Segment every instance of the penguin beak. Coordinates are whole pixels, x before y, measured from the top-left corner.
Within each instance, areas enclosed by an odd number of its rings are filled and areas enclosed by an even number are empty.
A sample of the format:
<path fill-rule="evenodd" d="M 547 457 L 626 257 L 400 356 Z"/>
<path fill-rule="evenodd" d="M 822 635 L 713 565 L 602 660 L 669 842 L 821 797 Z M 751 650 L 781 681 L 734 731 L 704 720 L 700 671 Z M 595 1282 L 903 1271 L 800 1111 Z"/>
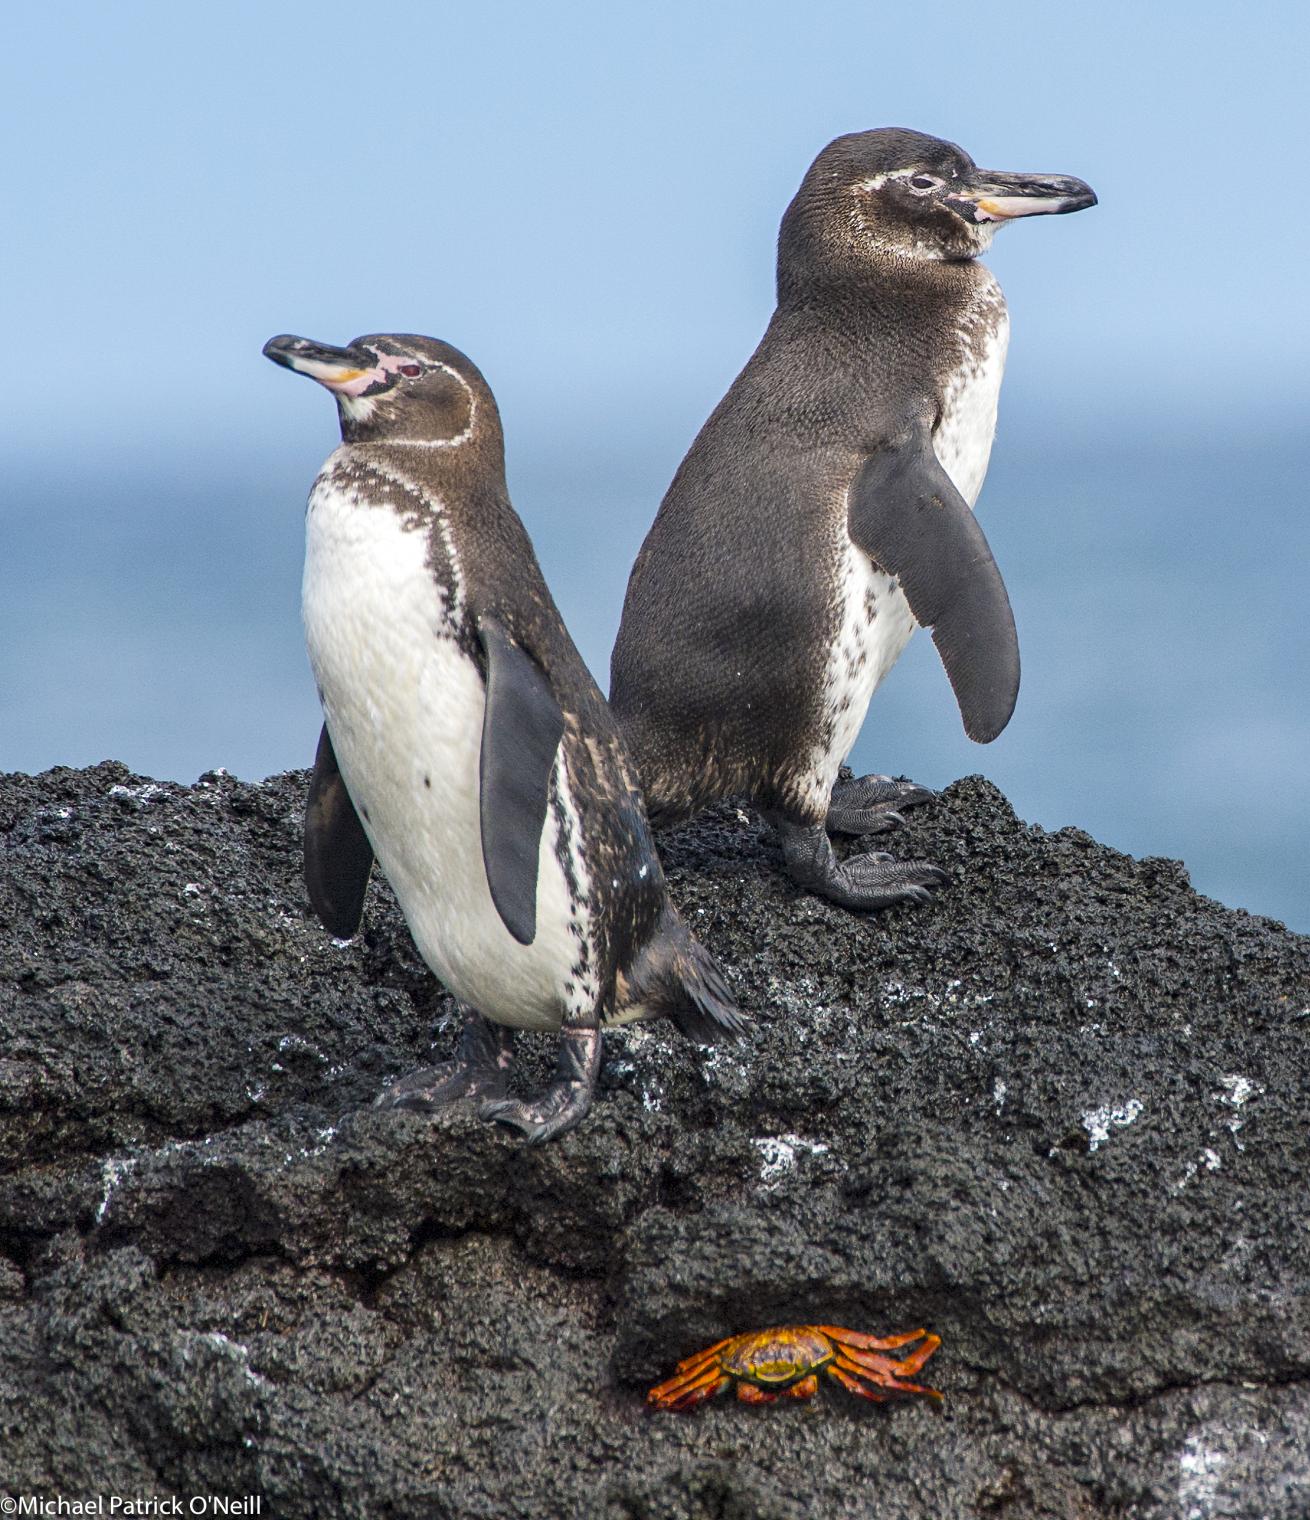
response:
<path fill-rule="evenodd" d="M 975 170 L 966 184 L 946 197 L 946 203 L 966 220 L 974 223 L 1001 222 L 1025 216 L 1063 214 L 1088 208 L 1097 204 L 1097 196 L 1086 183 L 1074 177 Z"/>
<path fill-rule="evenodd" d="M 379 378 L 374 356 L 347 348 L 340 348 L 291 335 L 280 335 L 269 340 L 263 347 L 263 354 L 278 365 L 308 376 L 332 391 L 355 395 Z"/>

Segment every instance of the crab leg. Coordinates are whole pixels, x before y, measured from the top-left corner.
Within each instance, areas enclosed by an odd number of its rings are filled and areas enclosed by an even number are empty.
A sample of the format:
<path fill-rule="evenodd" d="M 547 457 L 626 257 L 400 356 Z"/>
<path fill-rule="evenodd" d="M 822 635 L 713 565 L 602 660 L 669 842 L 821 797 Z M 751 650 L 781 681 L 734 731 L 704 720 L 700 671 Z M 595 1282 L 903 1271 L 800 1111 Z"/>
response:
<path fill-rule="evenodd" d="M 690 1408 L 712 1397 L 729 1380 L 715 1364 L 700 1370 L 678 1375 L 651 1389 L 647 1396 L 648 1402 L 658 1408 L 680 1410 Z"/>
<path fill-rule="evenodd" d="M 854 1361 L 873 1370 L 887 1370 L 895 1375 L 910 1376 L 917 1372 L 941 1345 L 940 1337 L 923 1329 L 880 1339 L 854 1332 L 828 1327 L 822 1331 L 836 1342 L 843 1352 Z M 921 1337 L 924 1342 L 904 1358 L 895 1360 L 872 1354 L 878 1351 L 892 1349 L 903 1346 Z"/>
<path fill-rule="evenodd" d="M 767 1392 L 750 1383 L 743 1381 L 737 1385 L 737 1397 L 739 1401 L 754 1405 L 769 1404 L 777 1401 L 779 1394 Z"/>
<path fill-rule="evenodd" d="M 677 1371 L 682 1373 L 696 1367 L 702 1367 L 717 1359 L 717 1354 L 729 1343 L 727 1338 L 678 1362 Z"/>
<path fill-rule="evenodd" d="M 838 1381 L 851 1392 L 866 1399 L 876 1402 L 883 1402 L 891 1398 L 890 1394 L 877 1391 L 869 1385 L 843 1371 L 834 1363 L 829 1366 L 827 1370 L 829 1375 Z"/>
<path fill-rule="evenodd" d="M 926 1336 L 935 1350 L 940 1344 L 940 1338 L 922 1328 L 881 1338 L 844 1328 L 831 1326 L 815 1326 L 819 1332 L 845 1346 L 868 1351 L 893 1350 Z"/>
<path fill-rule="evenodd" d="M 853 1366 L 878 1381 L 910 1377 L 917 1373 L 932 1353 L 921 1356 L 917 1354 L 899 1361 L 894 1360 L 871 1353 L 857 1351 L 839 1347 L 836 1354 L 839 1361 L 848 1368 Z"/>
<path fill-rule="evenodd" d="M 922 1394 L 940 1400 L 941 1394 L 936 1390 L 904 1380 L 899 1376 L 903 1364 L 867 1354 L 851 1353 L 839 1347 L 834 1363 L 829 1369 L 848 1389 L 852 1385 L 842 1373 L 853 1374 L 867 1385 L 874 1384 L 887 1392 L 876 1396 L 866 1393 L 866 1397 L 884 1398 L 896 1395 Z"/>
<path fill-rule="evenodd" d="M 813 1397 L 818 1391 L 818 1380 L 817 1375 L 813 1373 L 803 1379 L 793 1384 L 783 1392 L 783 1397 L 796 1400 L 807 1400 Z"/>

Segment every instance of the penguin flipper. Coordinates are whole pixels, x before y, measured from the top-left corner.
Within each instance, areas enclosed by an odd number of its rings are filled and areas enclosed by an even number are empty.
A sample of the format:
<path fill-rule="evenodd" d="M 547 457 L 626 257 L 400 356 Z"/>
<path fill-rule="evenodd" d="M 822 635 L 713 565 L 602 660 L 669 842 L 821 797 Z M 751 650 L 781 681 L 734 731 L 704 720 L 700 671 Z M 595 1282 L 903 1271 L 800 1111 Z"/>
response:
<path fill-rule="evenodd" d="M 563 714 L 541 667 L 515 643 L 495 619 L 484 615 L 479 621 L 479 636 L 486 658 L 486 700 L 480 750 L 480 830 L 485 871 L 494 905 L 510 934 L 521 944 L 530 945 L 535 938 L 537 885 L 540 842 L 546 816 L 552 771 L 565 724 Z"/>
<path fill-rule="evenodd" d="M 977 742 L 990 742 L 1006 727 L 1016 703 L 1020 676 L 1018 641 L 1008 595 L 981 527 L 935 455 L 928 427 L 920 422 L 900 445 L 879 450 L 866 461 L 850 492 L 849 529 L 852 540 L 883 570 L 897 578 L 918 624 L 929 627 L 957 699 L 966 733 Z"/>
<path fill-rule="evenodd" d="M 304 840 L 304 873 L 310 901 L 324 926 L 337 938 L 351 938 L 359 928 L 374 855 L 340 773 L 326 724 L 320 734 L 306 805 Z"/>

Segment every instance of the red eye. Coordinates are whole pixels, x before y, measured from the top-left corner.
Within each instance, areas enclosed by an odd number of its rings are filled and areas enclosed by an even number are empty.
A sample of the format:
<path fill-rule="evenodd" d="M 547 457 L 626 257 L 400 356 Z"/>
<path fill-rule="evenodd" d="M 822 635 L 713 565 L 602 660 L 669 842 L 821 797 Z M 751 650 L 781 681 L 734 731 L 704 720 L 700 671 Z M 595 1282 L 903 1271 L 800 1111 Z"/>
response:
<path fill-rule="evenodd" d="M 399 367 L 399 374 L 412 378 L 417 377 L 423 372 L 419 364 L 404 364 Z"/>

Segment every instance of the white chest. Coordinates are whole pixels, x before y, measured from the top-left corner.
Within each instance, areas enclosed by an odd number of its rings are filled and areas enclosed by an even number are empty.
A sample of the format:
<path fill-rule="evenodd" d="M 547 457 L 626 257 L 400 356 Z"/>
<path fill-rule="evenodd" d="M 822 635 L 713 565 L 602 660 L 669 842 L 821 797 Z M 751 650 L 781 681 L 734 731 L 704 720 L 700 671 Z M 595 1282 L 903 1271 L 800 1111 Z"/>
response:
<path fill-rule="evenodd" d="M 571 833 L 576 871 L 581 865 L 563 755 L 557 757 L 553 808 L 548 815 L 539 853 L 537 934 L 531 946 L 521 946 L 507 931 L 492 902 L 480 848 L 479 763 L 486 688 L 476 665 L 456 642 L 454 616 L 463 594 L 454 545 L 445 546 L 454 573 L 451 586 L 438 585 L 427 565 L 427 528 L 408 524 L 388 505 L 373 506 L 324 478 L 312 493 L 308 515 L 302 606 L 309 653 L 338 763 L 366 832 L 424 958 L 452 994 L 498 1022 L 526 1028 L 557 1027 L 564 1008 L 596 1000 L 587 912 L 571 899 L 555 851 L 561 832 Z"/>
<path fill-rule="evenodd" d="M 1002 303 L 994 325 L 989 322 L 963 334 L 960 362 L 943 390 L 941 419 L 933 437 L 934 453 L 970 508 L 976 503 L 986 473 L 996 426 L 998 401 L 1008 345 L 1009 323 Z"/>

